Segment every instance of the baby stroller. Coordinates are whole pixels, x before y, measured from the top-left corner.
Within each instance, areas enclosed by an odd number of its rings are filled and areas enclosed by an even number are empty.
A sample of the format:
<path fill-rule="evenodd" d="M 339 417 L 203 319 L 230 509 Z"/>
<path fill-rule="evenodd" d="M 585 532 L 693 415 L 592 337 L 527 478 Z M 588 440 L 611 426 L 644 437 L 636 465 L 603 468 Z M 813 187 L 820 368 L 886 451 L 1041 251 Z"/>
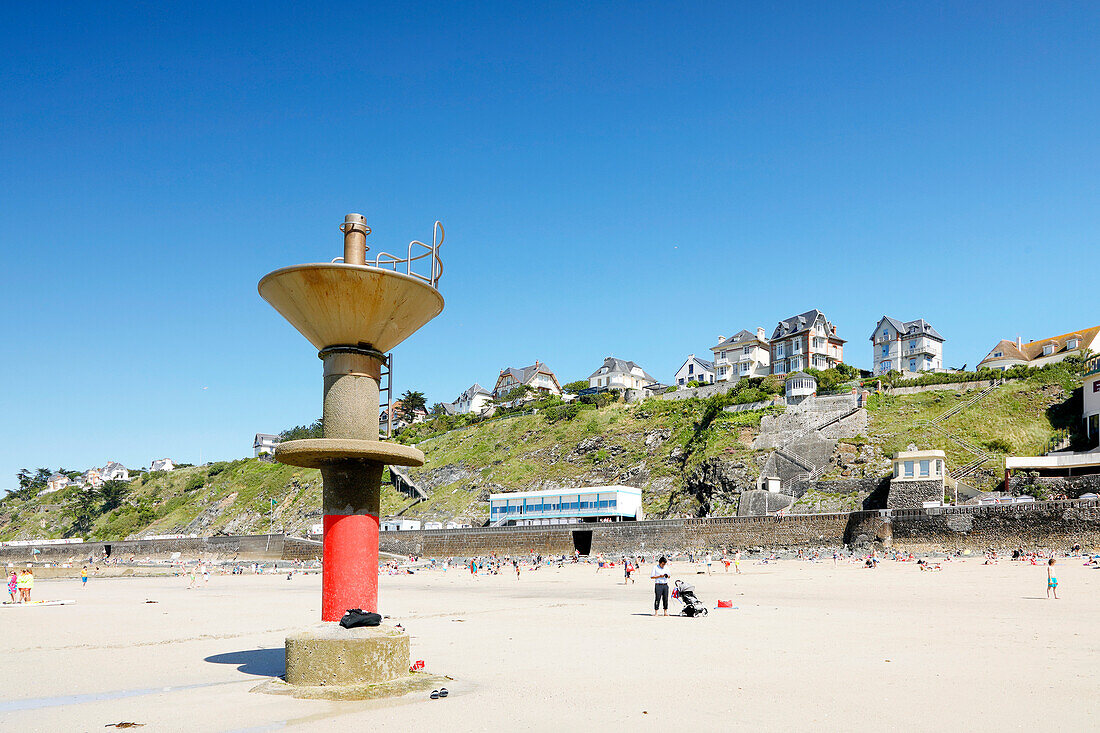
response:
<path fill-rule="evenodd" d="M 687 584 L 678 579 L 675 583 L 674 597 L 678 599 L 685 605 L 680 614 L 688 617 L 703 616 L 707 615 L 708 610 L 698 598 L 695 593 L 694 586 Z"/>

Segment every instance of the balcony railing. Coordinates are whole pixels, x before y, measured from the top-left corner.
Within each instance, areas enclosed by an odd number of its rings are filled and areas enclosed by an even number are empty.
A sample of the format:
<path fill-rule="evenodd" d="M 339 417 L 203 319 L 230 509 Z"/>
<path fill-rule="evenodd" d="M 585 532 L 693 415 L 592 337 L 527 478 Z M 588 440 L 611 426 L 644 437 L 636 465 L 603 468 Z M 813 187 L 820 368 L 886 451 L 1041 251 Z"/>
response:
<path fill-rule="evenodd" d="M 366 265 L 403 273 L 423 281 L 436 288 L 443 272 L 443 266 L 439 251 L 445 236 L 444 229 L 440 221 L 436 221 L 433 230 L 433 241 L 431 245 L 415 240 L 409 243 L 405 259 L 386 252 L 379 252 L 373 260 L 366 260 Z M 332 262 L 343 261 L 343 257 L 337 257 Z M 413 265 L 427 259 L 426 264 Z M 427 269 L 427 275 L 417 271 Z M 340 225 L 343 232 L 344 225 Z"/>

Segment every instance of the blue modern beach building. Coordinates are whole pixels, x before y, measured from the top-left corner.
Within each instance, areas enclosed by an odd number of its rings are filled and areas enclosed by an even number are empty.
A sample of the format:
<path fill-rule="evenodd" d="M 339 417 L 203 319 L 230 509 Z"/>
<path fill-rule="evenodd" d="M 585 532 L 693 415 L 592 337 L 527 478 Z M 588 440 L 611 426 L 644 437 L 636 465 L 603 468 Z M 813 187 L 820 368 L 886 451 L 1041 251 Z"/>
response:
<path fill-rule="evenodd" d="M 626 521 L 642 519 L 641 489 L 618 485 L 612 486 L 491 494 L 490 499 L 490 523 L 495 526 L 516 525 L 569 524 L 602 521 Z"/>

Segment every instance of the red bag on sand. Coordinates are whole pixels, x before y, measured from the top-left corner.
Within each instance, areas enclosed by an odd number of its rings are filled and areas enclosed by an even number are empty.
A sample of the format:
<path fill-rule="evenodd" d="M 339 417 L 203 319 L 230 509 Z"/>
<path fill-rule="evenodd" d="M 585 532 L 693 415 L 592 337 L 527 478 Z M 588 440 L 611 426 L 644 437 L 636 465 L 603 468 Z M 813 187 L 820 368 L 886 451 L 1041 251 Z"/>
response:
<path fill-rule="evenodd" d="M 732 600 L 725 601 L 721 600 L 718 600 L 717 605 L 718 608 L 733 608 Z"/>

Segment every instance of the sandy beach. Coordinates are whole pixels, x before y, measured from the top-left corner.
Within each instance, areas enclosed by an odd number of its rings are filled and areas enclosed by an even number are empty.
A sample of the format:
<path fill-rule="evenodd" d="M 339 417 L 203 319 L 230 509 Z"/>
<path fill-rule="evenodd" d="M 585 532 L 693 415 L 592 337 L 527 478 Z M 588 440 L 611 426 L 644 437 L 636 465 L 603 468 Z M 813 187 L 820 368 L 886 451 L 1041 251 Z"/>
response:
<path fill-rule="evenodd" d="M 607 730 L 738 729 L 814 729 L 971 730 L 1090 728 L 1097 725 L 1100 574 L 1075 557 L 1058 561 L 1060 601 L 1045 599 L 1045 567 L 1004 561 L 990 567 L 972 558 L 945 564 L 941 572 L 921 572 L 914 563 L 885 562 L 872 571 L 853 563 L 786 561 L 763 565 L 746 558 L 739 576 L 715 563 L 713 575 L 697 574 L 706 566 L 672 563 L 672 577 L 692 581 L 711 614 L 701 619 L 652 617 L 652 584 L 645 578 L 624 587 L 620 567 L 598 572 L 592 564 L 473 578 L 461 569 L 381 577 L 382 611 L 409 630 L 414 659 L 424 659 L 428 670 L 455 678 L 448 699 L 431 701 L 424 693 L 389 701 L 345 702 L 303 700 L 251 692 L 261 681 L 282 673 L 284 636 L 318 618 L 320 576 L 212 576 L 208 586 L 188 591 L 186 578 L 93 578 L 83 590 L 78 580 L 42 580 L 34 590 L 39 599 L 77 599 L 75 606 L 0 609 L 0 726 L 6 730 L 91 731 L 122 720 L 146 724 L 144 730 L 267 730 L 292 726 L 323 730 L 360 726 L 388 730 L 551 730 L 565 726 Z M 713 610 L 718 599 L 730 599 L 737 608 Z"/>

